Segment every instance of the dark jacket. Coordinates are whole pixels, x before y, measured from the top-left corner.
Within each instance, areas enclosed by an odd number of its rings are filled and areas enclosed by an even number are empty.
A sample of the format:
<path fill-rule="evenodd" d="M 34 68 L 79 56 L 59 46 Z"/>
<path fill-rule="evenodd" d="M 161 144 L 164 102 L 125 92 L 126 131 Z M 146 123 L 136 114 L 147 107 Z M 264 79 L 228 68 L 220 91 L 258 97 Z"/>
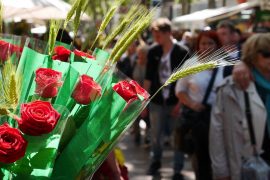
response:
<path fill-rule="evenodd" d="M 145 79 L 150 81 L 151 83 L 149 93 L 152 95 L 160 88 L 162 84 L 161 85 L 159 74 L 159 65 L 163 54 L 163 50 L 161 46 L 159 45 L 153 45 L 149 50 L 147 58 L 148 58 L 147 62 Z M 187 49 L 178 44 L 174 44 L 173 50 L 172 50 L 170 58 L 171 67 L 171 71 L 175 70 L 179 65 L 184 63 L 186 59 L 190 58 L 189 57 Z M 156 95 L 152 101 L 152 102 L 160 105 L 164 104 L 169 105 L 175 105 L 178 101 L 177 97 L 175 95 L 175 83 L 170 84 L 170 90 L 169 97 L 166 101 L 164 100 L 162 95 L 162 91 L 161 91 Z"/>
<path fill-rule="evenodd" d="M 130 78 L 134 78 L 132 77 L 134 69 L 134 68 L 136 64 L 136 63 L 135 61 L 133 65 L 132 66 L 131 61 L 129 56 L 124 57 L 121 61 L 120 60 L 117 64 L 117 68 L 124 73 L 124 74 Z"/>

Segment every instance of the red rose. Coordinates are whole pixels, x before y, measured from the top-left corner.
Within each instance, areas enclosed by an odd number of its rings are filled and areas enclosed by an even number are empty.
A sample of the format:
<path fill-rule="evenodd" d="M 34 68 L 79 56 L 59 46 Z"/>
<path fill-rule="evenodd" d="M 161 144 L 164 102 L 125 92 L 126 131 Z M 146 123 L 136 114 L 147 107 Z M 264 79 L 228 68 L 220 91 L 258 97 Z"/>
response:
<path fill-rule="evenodd" d="M 12 163 L 19 159 L 23 157 L 26 151 L 27 143 L 27 142 L 23 137 L 19 130 L 11 127 L 6 123 L 0 126 L 0 162 L 5 163 Z"/>
<path fill-rule="evenodd" d="M 54 51 L 55 53 L 52 58 L 54 60 L 59 60 L 64 62 L 68 62 L 68 59 L 71 53 L 71 52 L 70 50 L 65 48 L 66 47 L 60 46 L 58 46 L 54 48 Z"/>
<path fill-rule="evenodd" d="M 58 92 L 58 87 L 62 85 L 61 79 L 62 77 L 62 73 L 48 68 L 40 68 L 36 70 L 36 79 L 35 77 L 36 85 L 36 91 L 34 91 L 42 97 L 47 98 L 51 98 L 56 96 Z"/>
<path fill-rule="evenodd" d="M 76 49 L 75 48 L 74 53 L 76 56 L 85 57 L 89 58 L 94 59 L 94 56 L 91 55 L 82 51 L 80 51 Z"/>
<path fill-rule="evenodd" d="M 148 99 L 150 96 L 151 95 L 136 82 L 137 81 L 132 80 L 128 83 L 134 88 L 136 93 L 139 95 L 141 95 L 144 99 Z"/>
<path fill-rule="evenodd" d="M 2 40 L 0 40 L 0 50 L 1 48 L 0 55 L 0 59 L 2 62 L 7 60 L 9 56 L 10 56 L 14 53 L 20 53 L 22 52 L 22 48 L 18 46 L 11 44 Z"/>
<path fill-rule="evenodd" d="M 21 105 L 21 117 L 22 118 L 18 119 L 18 124 L 21 131 L 28 135 L 37 136 L 44 134 L 50 133 L 55 127 L 61 115 L 53 108 L 50 102 L 37 100 L 37 101 L 32 102 L 24 104 Z"/>
<path fill-rule="evenodd" d="M 77 103 L 86 105 L 95 100 L 96 98 L 101 96 L 101 89 L 100 85 L 95 82 L 92 77 L 90 77 L 86 75 L 82 75 L 74 90 L 72 94 L 72 97 Z"/>
<path fill-rule="evenodd" d="M 137 82 L 133 81 L 133 80 L 129 82 L 125 80 L 114 85 L 113 88 L 126 102 L 129 102 L 130 100 L 134 100 L 138 98 L 138 95 L 140 95 L 145 98 L 143 99 L 148 99 L 150 95 L 149 95 L 147 91 L 144 90 Z"/>

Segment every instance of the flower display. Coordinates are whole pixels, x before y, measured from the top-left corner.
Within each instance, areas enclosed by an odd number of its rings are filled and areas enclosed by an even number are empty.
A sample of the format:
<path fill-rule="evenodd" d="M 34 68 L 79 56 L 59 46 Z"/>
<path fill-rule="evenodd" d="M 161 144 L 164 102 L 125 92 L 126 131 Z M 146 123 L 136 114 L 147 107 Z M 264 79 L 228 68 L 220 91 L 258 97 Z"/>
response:
<path fill-rule="evenodd" d="M 101 96 L 101 89 L 100 85 L 95 82 L 92 77 L 90 77 L 86 75 L 82 75 L 79 80 L 72 94 L 72 97 L 77 103 L 86 105 L 95 100 L 96 98 Z"/>
<path fill-rule="evenodd" d="M 22 135 L 18 129 L 10 127 L 6 122 L 5 124 L 1 125 L 0 128 L 0 162 L 5 163 L 12 163 L 23 157 L 26 151 L 27 143 L 27 142 Z"/>
<path fill-rule="evenodd" d="M 40 136 L 40 135 L 49 133 L 53 130 L 57 123 L 61 115 L 53 108 L 50 102 L 42 101 L 37 100 L 33 102 L 24 104 L 21 105 L 21 117 L 18 121 L 18 123 L 20 130 L 26 134 L 34 136 Z"/>
<path fill-rule="evenodd" d="M 48 68 L 40 68 L 36 70 L 36 76 L 35 80 L 36 84 L 36 93 L 42 97 L 47 98 L 51 98 L 56 96 L 58 92 L 58 87 L 62 85 L 61 81 L 62 75 L 62 73 Z"/>

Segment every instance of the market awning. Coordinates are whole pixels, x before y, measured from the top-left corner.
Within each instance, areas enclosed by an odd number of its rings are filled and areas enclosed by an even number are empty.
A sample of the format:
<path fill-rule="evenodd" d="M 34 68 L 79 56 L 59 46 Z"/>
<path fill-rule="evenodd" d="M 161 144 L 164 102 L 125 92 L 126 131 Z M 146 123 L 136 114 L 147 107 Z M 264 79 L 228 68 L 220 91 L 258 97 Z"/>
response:
<path fill-rule="evenodd" d="M 229 17 L 233 15 L 237 14 L 243 10 L 251 8 L 257 6 L 259 6 L 259 2 L 246 2 L 248 3 L 244 3 L 231 7 L 223 7 L 215 9 L 207 9 L 195 12 L 190 14 L 177 17 L 172 20 L 174 26 L 186 29 L 201 29 L 206 26 L 207 26 L 208 23 L 222 19 Z"/>
<path fill-rule="evenodd" d="M 65 19 L 67 14 L 71 7 L 71 5 L 61 0 L 2 0 L 2 1 L 4 8 L 4 18 L 7 19 L 21 18 L 22 19 L 40 19 L 44 20 L 53 19 Z M 89 20 L 88 16 L 84 14 L 82 17 L 83 20 Z"/>

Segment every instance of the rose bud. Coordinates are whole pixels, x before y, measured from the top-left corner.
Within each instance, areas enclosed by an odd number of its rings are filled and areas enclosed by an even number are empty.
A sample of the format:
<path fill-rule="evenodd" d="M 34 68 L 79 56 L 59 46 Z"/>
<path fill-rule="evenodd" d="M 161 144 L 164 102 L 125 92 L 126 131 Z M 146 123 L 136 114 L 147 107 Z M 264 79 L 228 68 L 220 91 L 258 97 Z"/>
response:
<path fill-rule="evenodd" d="M 75 48 L 74 53 L 76 56 L 85 57 L 89 58 L 94 59 L 94 56 L 91 55 L 82 51 L 80 51 L 76 49 Z"/>
<path fill-rule="evenodd" d="M 39 136 L 43 134 L 47 134 L 51 132 L 55 127 L 61 115 L 53 108 L 50 102 L 37 100 L 29 103 L 22 104 L 21 107 L 21 118 L 17 120 L 18 122 L 19 127 L 22 132 L 28 135 L 37 136 Z"/>
<path fill-rule="evenodd" d="M 127 102 L 132 99 L 137 99 L 137 96 L 136 91 L 135 91 L 133 86 L 129 84 L 129 82 L 125 80 L 123 81 L 121 81 L 113 86 L 113 90 L 115 91 Z"/>
<path fill-rule="evenodd" d="M 74 90 L 72 94 L 72 97 L 77 103 L 86 105 L 93 101 L 99 97 L 101 96 L 101 91 L 102 89 L 99 84 L 96 83 L 93 79 L 93 78 L 86 75 L 82 75 Z"/>
<path fill-rule="evenodd" d="M 121 81 L 114 85 L 113 88 L 126 102 L 129 102 L 130 100 L 134 100 L 138 98 L 138 95 L 141 95 L 144 99 L 148 99 L 150 95 L 149 95 L 147 91 L 142 88 L 136 81 L 132 80 L 129 82 L 125 80 L 123 81 Z"/>
<path fill-rule="evenodd" d="M 140 86 L 136 81 L 132 80 L 128 83 L 131 85 L 132 85 L 135 90 L 135 91 L 137 94 L 142 96 L 145 100 L 149 99 L 150 95 L 147 91 Z"/>
<path fill-rule="evenodd" d="M 64 62 L 68 62 L 68 59 L 71 53 L 71 52 L 70 50 L 65 48 L 66 47 L 60 46 L 58 46 L 54 48 L 54 51 L 55 53 L 52 58 L 54 60 L 59 60 Z"/>
<path fill-rule="evenodd" d="M 62 73 L 48 68 L 40 68 L 36 70 L 36 79 L 35 77 L 36 85 L 36 90 L 35 92 L 39 95 L 44 98 L 52 98 L 56 96 L 58 92 L 58 86 L 59 88 L 62 84 L 61 80 L 62 76 Z"/>
<path fill-rule="evenodd" d="M 27 142 L 22 135 L 19 130 L 11 127 L 6 123 L 0 126 L 0 162 L 5 163 L 12 163 L 23 157 L 25 155 L 27 144 Z"/>

